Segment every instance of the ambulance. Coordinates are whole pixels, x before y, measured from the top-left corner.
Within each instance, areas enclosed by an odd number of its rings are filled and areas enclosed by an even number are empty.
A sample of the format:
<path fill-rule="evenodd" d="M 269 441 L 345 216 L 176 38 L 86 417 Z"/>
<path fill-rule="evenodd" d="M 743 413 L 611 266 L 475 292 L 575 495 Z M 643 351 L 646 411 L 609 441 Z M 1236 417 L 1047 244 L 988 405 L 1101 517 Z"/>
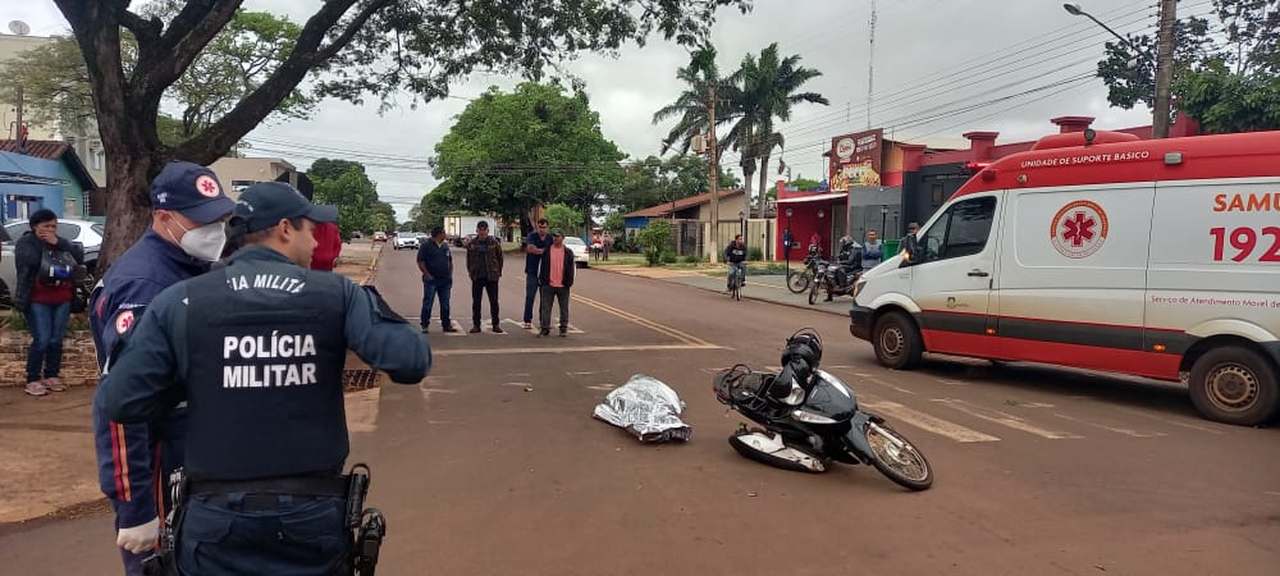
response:
<path fill-rule="evenodd" d="M 971 177 L 905 245 L 903 252 L 865 273 L 856 284 L 850 333 L 871 343 L 880 364 L 897 369 L 911 368 L 925 353 L 1048 364 L 1185 382 L 1194 405 L 1205 418 L 1240 425 L 1262 425 L 1280 411 L 1280 131 L 1142 141 L 1129 134 L 1087 130 L 1044 137 L 1030 150 L 993 161 Z"/>

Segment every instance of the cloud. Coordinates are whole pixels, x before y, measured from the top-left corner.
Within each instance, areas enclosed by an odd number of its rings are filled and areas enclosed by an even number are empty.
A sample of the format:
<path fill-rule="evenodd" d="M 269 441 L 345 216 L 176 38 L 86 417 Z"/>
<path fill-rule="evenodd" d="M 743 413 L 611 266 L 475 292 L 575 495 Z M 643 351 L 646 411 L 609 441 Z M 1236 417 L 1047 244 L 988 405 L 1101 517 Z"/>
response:
<path fill-rule="evenodd" d="M 1109 107 L 1102 81 L 1092 78 L 1079 88 L 1053 95 L 1046 91 L 964 112 L 963 107 L 1091 71 L 1102 54 L 1106 33 L 1087 20 L 1068 15 L 1058 2 L 974 0 L 902 0 L 878 3 L 871 123 L 901 139 L 924 137 L 924 144 L 965 144 L 959 135 L 970 130 L 1000 130 L 1000 143 L 1031 139 L 1055 131 L 1048 119 L 1062 115 L 1096 115 L 1098 128 L 1135 126 L 1149 123 L 1146 109 L 1126 111 Z M 746 54 L 778 41 L 783 54 L 801 54 L 802 64 L 824 72 L 806 88 L 828 96 L 831 106 L 797 106 L 791 121 L 779 127 L 787 137 L 786 161 L 794 170 L 814 178 L 824 169 L 820 153 L 831 136 L 867 127 L 869 1 L 863 0 L 757 0 L 755 10 L 747 16 L 724 10 L 712 33 L 722 71 L 731 72 Z M 251 135 L 280 142 L 272 153 L 306 167 L 317 154 L 338 157 L 343 149 L 396 166 L 420 166 L 415 170 L 370 165 L 382 196 L 396 204 L 400 216 L 435 183 L 424 163 L 467 101 L 450 98 L 414 108 L 403 106 L 380 116 L 376 108 L 326 100 L 309 121 L 293 121 L 259 128 Z M 651 125 L 652 112 L 676 98 L 683 88 L 675 78 L 676 69 L 689 61 L 685 49 L 654 38 L 644 48 L 628 47 L 616 59 L 586 54 L 566 67 L 585 81 L 594 109 L 600 113 L 603 132 L 626 153 L 639 159 L 656 152 L 669 125 Z M 1094 14 L 1124 33 L 1147 31 L 1156 23 L 1148 0 L 1115 0 L 1095 9 Z M 26 19 L 39 34 L 57 33 L 68 28 L 50 0 L 39 0 L 8 7 L 12 18 Z M 301 23 L 319 6 L 319 0 L 249 0 L 245 6 L 282 13 Z M 513 79 L 480 75 L 451 88 L 455 95 L 474 96 L 494 84 L 511 87 Z"/>

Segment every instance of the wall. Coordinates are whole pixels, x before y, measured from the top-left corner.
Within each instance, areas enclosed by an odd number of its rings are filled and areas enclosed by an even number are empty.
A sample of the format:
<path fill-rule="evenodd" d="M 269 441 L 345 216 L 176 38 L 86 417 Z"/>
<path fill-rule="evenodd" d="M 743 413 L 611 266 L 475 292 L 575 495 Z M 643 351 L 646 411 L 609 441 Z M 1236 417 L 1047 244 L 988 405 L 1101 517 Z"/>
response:
<path fill-rule="evenodd" d="M 70 386 L 96 385 L 99 375 L 95 347 L 89 330 L 69 330 L 63 342 L 63 362 L 60 376 L 64 383 Z M 0 387 L 24 385 L 26 355 L 30 345 L 30 333 L 5 327 L 0 332 Z"/>
<path fill-rule="evenodd" d="M 736 194 L 731 196 L 721 198 L 719 202 L 719 219 L 722 221 L 737 221 L 739 211 L 746 211 L 747 206 L 745 194 Z M 711 222 L 711 203 L 699 205 L 697 217 L 699 221 L 707 222 Z"/>
<path fill-rule="evenodd" d="M 281 159 L 271 158 L 233 158 L 223 157 L 208 167 L 214 172 L 225 191 L 231 198 L 237 199 L 241 190 L 237 188 L 235 182 L 244 182 L 253 183 L 274 181 L 283 174 L 292 172 L 296 173 L 296 169 L 290 164 Z M 296 178 L 292 183 L 296 185 Z"/>
<path fill-rule="evenodd" d="M 48 208 L 60 217 L 64 216 L 64 190 L 62 186 L 23 184 L 0 184 L 0 202 L 4 204 L 3 219 L 25 218 L 25 214 L 19 209 L 18 202 L 11 200 L 9 196 L 36 197 L 38 201 L 29 203 L 32 211 L 39 208 Z M 61 162 L 31 157 L 14 153 L 0 152 L 0 169 L 15 171 L 48 178 L 66 178 L 66 168 Z"/>
<path fill-rule="evenodd" d="M 780 214 L 777 218 L 778 230 L 775 238 L 776 258 L 784 258 L 784 254 L 781 237 L 789 225 L 796 244 L 790 255 L 793 260 L 803 260 L 807 250 L 810 236 L 816 230 L 822 238 L 821 245 L 824 256 L 831 256 L 833 213 L 846 210 L 846 202 L 841 200 L 836 202 L 820 202 L 793 204 L 782 204 L 778 206 Z M 785 211 L 789 207 L 794 211 L 790 218 L 785 217 Z M 823 217 L 819 218 L 818 213 L 821 209 Z"/>

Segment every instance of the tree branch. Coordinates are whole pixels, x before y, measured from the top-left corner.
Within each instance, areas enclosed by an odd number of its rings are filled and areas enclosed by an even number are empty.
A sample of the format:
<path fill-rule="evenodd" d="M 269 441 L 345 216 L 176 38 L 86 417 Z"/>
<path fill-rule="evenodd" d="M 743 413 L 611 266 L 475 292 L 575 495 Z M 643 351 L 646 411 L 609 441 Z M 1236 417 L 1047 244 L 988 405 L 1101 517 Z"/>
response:
<path fill-rule="evenodd" d="M 344 31 L 328 45 L 318 50 L 317 57 L 319 61 L 328 60 L 349 43 L 357 32 L 363 27 L 374 14 L 389 5 L 390 0 L 371 0 L 365 7 L 348 25 Z"/>
<path fill-rule="evenodd" d="M 198 136 L 180 144 L 175 151 L 175 156 L 193 162 L 208 164 L 216 160 L 273 111 L 286 98 L 293 92 L 313 67 L 322 62 L 320 46 L 327 34 L 342 18 L 346 12 L 358 0 L 328 0 L 305 24 L 296 41 L 292 52 L 259 87 L 243 99 L 228 113 L 211 125 Z M 366 23 L 373 13 L 389 4 L 389 0 L 372 0 L 335 41 L 323 50 L 330 55 L 334 54 L 353 38 L 359 27 L 353 25 Z"/>
<path fill-rule="evenodd" d="M 143 72 L 140 85 L 134 86 L 144 98 L 158 100 L 166 89 L 179 79 L 208 44 L 232 19 L 243 0 L 190 0 L 181 13 L 176 17 L 162 37 L 156 50 L 139 54 L 138 70 Z M 197 14 L 200 18 L 192 23 Z"/>

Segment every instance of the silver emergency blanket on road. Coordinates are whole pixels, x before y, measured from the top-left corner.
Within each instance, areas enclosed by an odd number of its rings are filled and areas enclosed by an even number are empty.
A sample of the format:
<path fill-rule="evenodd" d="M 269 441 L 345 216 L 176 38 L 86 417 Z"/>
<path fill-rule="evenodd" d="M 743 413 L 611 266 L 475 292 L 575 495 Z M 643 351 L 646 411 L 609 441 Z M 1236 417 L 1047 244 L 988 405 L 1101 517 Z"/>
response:
<path fill-rule="evenodd" d="M 689 441 L 693 430 L 679 418 L 685 406 L 676 393 L 661 381 L 646 375 L 639 374 L 631 377 L 627 383 L 609 393 L 603 402 L 594 409 L 595 417 L 631 432 L 643 442 Z"/>

